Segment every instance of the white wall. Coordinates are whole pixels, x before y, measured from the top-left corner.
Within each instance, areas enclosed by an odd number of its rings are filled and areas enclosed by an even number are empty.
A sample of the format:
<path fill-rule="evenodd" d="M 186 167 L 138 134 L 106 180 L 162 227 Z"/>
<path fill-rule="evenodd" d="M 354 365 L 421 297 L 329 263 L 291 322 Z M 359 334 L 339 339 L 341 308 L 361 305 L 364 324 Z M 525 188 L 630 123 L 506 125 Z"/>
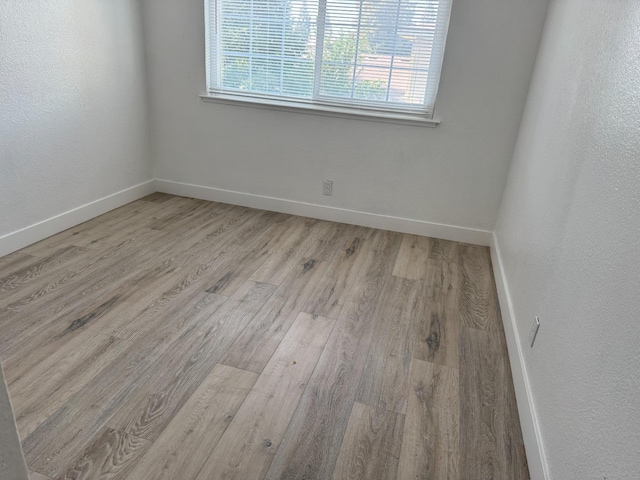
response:
<path fill-rule="evenodd" d="M 28 475 L 23 455 L 11 404 L 1 365 L 0 366 L 0 479 L 23 480 L 28 480 Z"/>
<path fill-rule="evenodd" d="M 153 178 L 148 146 L 148 130 L 145 94 L 145 74 L 139 6 L 137 0 L 50 0 L 42 1 L 0 0 L 0 237 Z"/>
<path fill-rule="evenodd" d="M 527 106 L 501 210 L 496 234 L 526 368 L 551 479 L 638 479 L 640 474 L 640 103 L 640 3 L 636 0 L 553 0 L 551 6 Z M 533 350 L 527 344 L 527 334 L 535 313 L 541 315 L 541 328 Z"/>
<path fill-rule="evenodd" d="M 151 98 L 152 149 L 157 178 L 278 198 L 477 229 L 493 230 L 514 146 L 547 7 L 547 0 L 454 0 L 452 17 L 436 114 L 443 122 L 435 129 L 332 118 L 235 106 L 203 103 L 197 96 L 205 91 L 205 65 L 203 0 L 142 0 Z M 334 180 L 334 197 L 322 196 L 321 183 L 325 176 Z"/>

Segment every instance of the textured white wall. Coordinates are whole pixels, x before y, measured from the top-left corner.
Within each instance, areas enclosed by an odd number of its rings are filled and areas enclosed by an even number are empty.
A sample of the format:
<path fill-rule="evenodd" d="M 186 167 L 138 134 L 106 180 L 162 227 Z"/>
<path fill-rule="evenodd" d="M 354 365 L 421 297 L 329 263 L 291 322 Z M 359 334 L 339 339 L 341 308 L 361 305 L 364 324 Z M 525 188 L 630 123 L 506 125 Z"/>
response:
<path fill-rule="evenodd" d="M 14 417 L 1 365 L 0 367 L 0 479 L 15 480 L 28 480 L 28 475 L 21 448 Z"/>
<path fill-rule="evenodd" d="M 534 348 L 524 347 L 526 365 L 551 479 L 640 479 L 640 92 L 640 3 L 636 0 L 553 0 L 551 8 L 496 232 L 521 341 L 526 344 L 528 331 L 535 313 L 541 314 L 541 328 Z"/>
<path fill-rule="evenodd" d="M 514 146 L 547 7 L 547 0 L 454 0 L 454 4 L 437 111 L 443 123 L 435 129 L 323 117 L 234 106 L 203 103 L 197 96 L 205 91 L 203 0 L 143 0 L 151 104 L 152 146 L 157 178 L 311 203 L 458 226 L 493 230 Z M 322 196 L 321 183 L 325 176 L 334 180 L 334 197 Z"/>
<path fill-rule="evenodd" d="M 137 0 L 50 0 L 42 1 L 0 0 L 0 236 L 33 224 L 152 178 L 152 168 L 148 152 L 144 65 L 139 8 Z"/>

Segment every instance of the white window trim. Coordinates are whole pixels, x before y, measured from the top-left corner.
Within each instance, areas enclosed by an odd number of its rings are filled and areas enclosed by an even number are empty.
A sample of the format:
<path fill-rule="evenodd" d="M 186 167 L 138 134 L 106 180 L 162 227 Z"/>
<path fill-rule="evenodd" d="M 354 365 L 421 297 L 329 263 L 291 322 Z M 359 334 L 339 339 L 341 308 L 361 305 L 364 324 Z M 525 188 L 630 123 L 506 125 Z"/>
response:
<path fill-rule="evenodd" d="M 255 97 L 218 93 L 220 94 L 203 94 L 199 96 L 204 102 L 265 109 L 305 114 L 387 123 L 435 128 L 441 123 L 435 115 L 431 118 L 415 114 L 406 114 L 383 111 L 348 108 L 308 102 L 300 102 L 276 100 L 264 97 Z"/>

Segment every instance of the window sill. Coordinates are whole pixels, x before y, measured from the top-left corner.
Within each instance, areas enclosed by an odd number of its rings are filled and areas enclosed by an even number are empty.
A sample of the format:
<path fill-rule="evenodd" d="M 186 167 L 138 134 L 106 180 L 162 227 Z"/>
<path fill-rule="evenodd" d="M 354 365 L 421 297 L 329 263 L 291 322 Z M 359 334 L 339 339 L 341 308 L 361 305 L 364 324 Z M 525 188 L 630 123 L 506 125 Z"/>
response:
<path fill-rule="evenodd" d="M 200 95 L 201 100 L 208 103 L 217 103 L 247 107 L 251 107 L 298 113 L 343 118 L 348 118 L 369 121 L 398 124 L 435 128 L 441 122 L 437 119 L 430 119 L 417 115 L 359 110 L 323 105 L 280 101 L 268 99 L 252 98 L 221 94 L 219 95 Z"/>

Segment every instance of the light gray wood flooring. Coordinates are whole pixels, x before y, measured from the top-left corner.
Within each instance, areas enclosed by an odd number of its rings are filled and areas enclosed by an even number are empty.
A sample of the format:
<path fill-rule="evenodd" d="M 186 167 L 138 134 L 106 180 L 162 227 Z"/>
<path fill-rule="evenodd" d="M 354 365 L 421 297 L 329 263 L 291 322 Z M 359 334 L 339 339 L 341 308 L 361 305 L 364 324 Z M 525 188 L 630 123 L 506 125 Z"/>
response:
<path fill-rule="evenodd" d="M 528 479 L 527 467 L 488 248 L 166 195 L 154 194 L 0 259 L 0 351 L 28 465 L 35 479 L 172 479 L 305 480 Z"/>

